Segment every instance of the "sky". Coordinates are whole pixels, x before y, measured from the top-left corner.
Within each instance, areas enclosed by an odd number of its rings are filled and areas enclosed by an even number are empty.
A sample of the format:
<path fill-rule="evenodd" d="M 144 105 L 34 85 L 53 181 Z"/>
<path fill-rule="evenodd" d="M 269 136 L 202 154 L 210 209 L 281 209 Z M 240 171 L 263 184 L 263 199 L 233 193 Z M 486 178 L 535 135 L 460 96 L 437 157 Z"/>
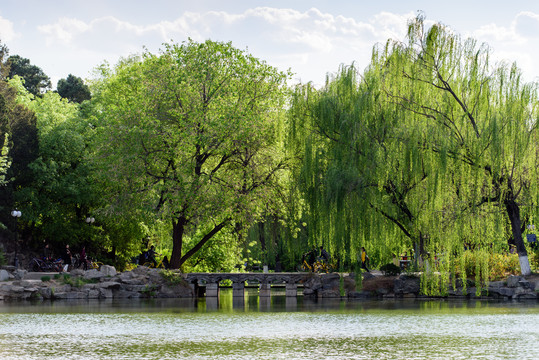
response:
<path fill-rule="evenodd" d="M 229 42 L 283 71 L 289 69 L 294 73 L 293 82 L 312 82 L 318 86 L 323 85 L 327 74 L 335 73 L 341 64 L 348 65 L 355 63 L 361 70 L 368 65 L 374 45 L 385 43 L 388 39 L 405 40 L 407 22 L 412 19 L 421 11 L 429 23 L 441 22 L 463 37 L 472 37 L 489 45 L 496 60 L 517 63 L 527 81 L 539 80 L 539 1 L 529 0 L 467 0 L 439 1 L 391 0 L 285 0 L 150 0 L 0 0 L 0 40 L 9 50 L 9 55 L 19 55 L 39 67 L 50 77 L 54 89 L 59 80 L 71 74 L 86 79 L 92 78 L 92 70 L 104 62 L 116 64 L 121 58 L 147 50 L 155 54 L 164 48 L 163 43 L 180 43 L 190 38 L 201 42 L 208 39 Z"/>

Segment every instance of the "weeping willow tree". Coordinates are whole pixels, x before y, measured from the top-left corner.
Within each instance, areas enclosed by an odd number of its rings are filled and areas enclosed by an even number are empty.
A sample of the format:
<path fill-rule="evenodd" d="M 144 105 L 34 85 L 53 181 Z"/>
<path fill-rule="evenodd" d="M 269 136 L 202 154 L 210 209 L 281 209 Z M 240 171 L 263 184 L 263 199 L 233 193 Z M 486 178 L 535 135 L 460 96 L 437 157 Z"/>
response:
<path fill-rule="evenodd" d="M 534 141 L 537 123 L 537 84 L 524 82 L 516 65 L 509 66 L 503 63 L 492 65 L 490 59 L 490 48 L 471 39 L 463 39 L 442 25 L 436 24 L 426 30 L 421 16 L 410 23 L 406 42 L 389 41 L 384 49 L 376 54 L 374 61 L 380 65 L 383 72 L 383 90 L 389 102 L 403 109 L 406 114 L 402 119 L 409 130 L 415 134 L 422 133 L 418 146 L 424 154 L 437 154 L 433 159 L 439 170 L 437 174 L 441 187 L 437 190 L 452 189 L 437 198 L 451 207 L 440 216 L 433 216 L 430 221 L 451 220 L 452 230 L 442 241 L 449 243 L 473 242 L 482 237 L 504 236 L 506 228 L 510 228 L 509 244 L 515 244 L 518 253 L 522 272 L 525 276 L 531 272 L 522 233 L 527 222 L 533 215 L 534 203 L 537 198 L 536 145 Z M 479 228 L 483 233 L 476 231 L 477 224 L 482 224 Z"/>
<path fill-rule="evenodd" d="M 522 234 L 527 222 L 532 220 L 538 195 L 537 186 L 535 139 L 537 111 L 536 84 L 523 83 L 518 67 L 501 64 L 491 66 L 489 48 L 471 39 L 463 40 L 439 23 L 426 30 L 421 16 L 409 23 L 409 32 L 405 42 L 390 41 L 381 49 L 375 47 L 371 64 L 361 76 L 353 66 L 342 68 L 336 76 L 328 78 L 324 88 L 317 90 L 308 84 L 298 87 L 290 110 L 292 137 L 302 144 L 302 166 L 296 175 L 309 208 L 309 234 L 313 243 L 326 244 L 343 259 L 354 259 L 361 246 L 385 252 L 414 245 L 420 254 L 437 253 L 449 257 L 466 246 L 485 247 L 501 239 L 517 247 L 523 274 L 530 274 L 530 269 Z"/>
<path fill-rule="evenodd" d="M 354 66 L 342 67 L 334 77 L 328 77 L 325 87 L 317 91 L 308 85 L 297 88 L 290 114 L 292 119 L 292 134 L 304 144 L 301 172 L 297 174 L 309 209 L 309 232 L 312 243 L 325 244 L 343 260 L 354 262 L 362 245 L 379 260 L 389 260 L 392 252 L 415 247 L 421 252 L 429 231 L 425 211 L 430 200 L 426 189 L 433 186 L 429 184 L 434 163 L 417 145 L 419 137 L 402 127 L 403 108 L 387 101 L 382 91 L 383 71 L 379 64 L 373 63 L 361 77 Z"/>

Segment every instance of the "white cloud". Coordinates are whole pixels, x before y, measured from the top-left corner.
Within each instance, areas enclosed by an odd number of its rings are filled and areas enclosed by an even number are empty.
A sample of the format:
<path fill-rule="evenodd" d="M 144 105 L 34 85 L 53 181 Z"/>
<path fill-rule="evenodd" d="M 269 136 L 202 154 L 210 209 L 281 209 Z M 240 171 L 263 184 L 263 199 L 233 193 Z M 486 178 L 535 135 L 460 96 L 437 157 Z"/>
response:
<path fill-rule="evenodd" d="M 516 17 L 513 23 L 514 32 L 525 38 L 535 38 L 539 37 L 539 15 L 528 11 L 520 12 Z"/>
<path fill-rule="evenodd" d="M 9 42 L 20 36 L 21 35 L 16 32 L 15 33 L 14 27 L 12 22 L 2 17 L 0 17 L 0 40 L 4 43 Z"/>
<path fill-rule="evenodd" d="M 68 18 L 60 18 L 59 21 L 53 24 L 38 26 L 38 31 L 46 35 L 46 42 L 50 45 L 58 41 L 62 43 L 68 43 L 72 42 L 73 38 L 82 33 L 89 30 L 90 26 L 84 22 L 80 20 Z"/>
<path fill-rule="evenodd" d="M 390 38 L 398 40 L 403 40 L 407 32 L 408 21 L 414 18 L 415 16 L 413 12 L 411 12 L 404 14 L 397 14 L 386 12 L 382 12 L 374 16 L 374 18 L 371 22 L 375 31 L 375 36 L 379 39 L 388 39 Z"/>
<path fill-rule="evenodd" d="M 539 14 L 527 11 L 525 11 L 517 14 L 513 20 L 511 21 L 509 26 L 503 26 L 493 23 L 481 26 L 476 30 L 472 32 L 472 36 L 476 38 L 480 38 L 489 43 L 503 43 L 506 45 L 525 45 L 528 41 L 539 37 Z"/>
<path fill-rule="evenodd" d="M 471 36 L 478 39 L 481 39 L 486 42 L 491 43 L 503 42 L 506 43 L 522 43 L 523 39 L 515 31 L 514 26 L 509 27 L 505 27 L 492 23 L 480 27 L 476 30 L 471 33 Z"/>
<path fill-rule="evenodd" d="M 523 72 L 526 81 L 537 80 L 533 74 L 536 74 L 539 67 L 539 50 L 537 47 L 537 39 L 539 36 L 539 14 L 526 11 L 520 12 L 505 26 L 492 23 L 480 26 L 478 29 L 471 31 L 469 35 L 481 42 L 486 42 L 492 50 L 492 56 L 494 61 L 509 63 L 516 62 L 518 66 Z"/>
<path fill-rule="evenodd" d="M 282 70 L 289 68 L 305 81 L 312 80 L 319 84 L 324 82 L 326 72 L 336 72 L 341 64 L 350 64 L 355 61 L 360 68 L 367 66 L 374 46 L 379 42 L 385 43 L 388 38 L 401 40 L 405 37 L 408 21 L 416 16 L 412 12 L 400 14 L 381 12 L 361 21 L 351 16 L 327 13 L 314 8 L 304 11 L 292 9 L 264 7 L 257 7 L 234 13 L 225 11 L 184 12 L 175 19 L 150 23 L 137 23 L 112 16 L 106 16 L 84 21 L 76 18 L 62 18 L 53 23 L 41 26 L 37 29 L 45 36 L 47 46 L 56 48 L 54 54 L 59 54 L 61 49 L 72 54 L 85 54 L 87 62 L 91 59 L 117 59 L 141 51 L 143 46 L 155 53 L 165 41 L 181 42 L 189 38 L 199 41 L 209 39 L 223 41 L 232 41 L 234 46 L 241 48 L 248 48 L 249 52 Z M 96 66 L 99 61 L 91 65 Z"/>
<path fill-rule="evenodd" d="M 45 35 L 48 44 L 59 44 L 78 46 L 84 46 L 85 41 L 89 41 L 93 46 L 98 44 L 90 39 L 98 36 L 104 47 L 110 47 L 104 44 L 118 38 L 123 38 L 137 43 L 142 48 L 141 39 L 153 37 L 161 42 L 180 37 L 181 41 L 189 37 L 200 41 L 206 38 L 232 36 L 227 40 L 234 40 L 234 34 L 243 33 L 247 30 L 252 34 L 242 34 L 248 36 L 254 34 L 263 35 L 265 41 L 269 41 L 274 44 L 299 46 L 299 50 L 331 52 L 336 42 L 341 43 L 345 41 L 350 43 L 367 42 L 371 43 L 391 37 L 401 37 L 405 34 L 406 22 L 413 14 L 400 15 L 383 12 L 375 16 L 369 23 L 359 22 L 350 17 L 330 15 L 313 8 L 305 12 L 289 9 L 281 9 L 265 7 L 259 7 L 237 14 L 233 14 L 222 11 L 211 11 L 203 13 L 186 12 L 174 21 L 163 21 L 158 23 L 141 25 L 124 21 L 112 16 L 103 17 L 87 22 L 72 18 L 62 18 L 55 23 L 39 26 L 38 30 Z"/>

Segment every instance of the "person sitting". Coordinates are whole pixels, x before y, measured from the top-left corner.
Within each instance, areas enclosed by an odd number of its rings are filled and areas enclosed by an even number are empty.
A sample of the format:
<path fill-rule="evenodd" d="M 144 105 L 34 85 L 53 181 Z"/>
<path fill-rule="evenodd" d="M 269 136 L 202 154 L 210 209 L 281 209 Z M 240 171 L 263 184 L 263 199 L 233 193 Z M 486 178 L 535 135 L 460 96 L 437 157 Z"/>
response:
<path fill-rule="evenodd" d="M 307 257 L 307 261 L 308 265 L 312 268 L 313 267 L 315 262 L 316 262 L 316 249 L 314 248 L 308 253 Z"/>
<path fill-rule="evenodd" d="M 45 243 L 43 250 L 43 252 L 42 256 L 43 260 L 48 261 L 52 260 L 53 254 L 52 256 L 52 251 L 51 251 L 48 243 Z"/>
<path fill-rule="evenodd" d="M 170 267 L 170 263 L 167 256 L 164 256 L 163 261 L 163 265 L 165 269 L 169 269 Z"/>
<path fill-rule="evenodd" d="M 157 262 L 155 256 L 161 254 L 158 254 L 155 250 L 155 246 L 152 245 L 148 251 L 146 253 L 146 259 L 147 261 L 152 263 L 154 267 L 157 267 Z"/>
<path fill-rule="evenodd" d="M 329 263 L 330 257 L 329 253 L 322 247 L 324 246 L 320 246 L 320 261 L 327 263 Z"/>
<path fill-rule="evenodd" d="M 392 257 L 392 261 L 393 265 L 397 266 L 401 266 L 400 265 L 399 261 L 397 257 L 393 252 Z"/>
<path fill-rule="evenodd" d="M 409 262 L 407 254 L 405 251 L 401 257 L 400 266 L 403 270 L 407 268 Z"/>

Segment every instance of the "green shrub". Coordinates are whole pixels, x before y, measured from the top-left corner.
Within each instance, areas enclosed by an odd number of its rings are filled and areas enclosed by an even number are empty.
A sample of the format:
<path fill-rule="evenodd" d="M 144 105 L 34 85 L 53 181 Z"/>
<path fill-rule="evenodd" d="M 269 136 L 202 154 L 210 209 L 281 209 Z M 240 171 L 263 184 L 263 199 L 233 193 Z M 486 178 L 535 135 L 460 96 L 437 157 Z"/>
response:
<path fill-rule="evenodd" d="M 182 277 L 180 273 L 172 270 L 161 270 L 160 275 L 165 279 L 169 286 L 180 285 L 185 285 L 187 284 L 186 280 Z"/>
<path fill-rule="evenodd" d="M 79 288 L 86 284 L 99 282 L 98 281 L 97 279 L 87 279 L 80 277 L 72 277 L 68 274 L 64 274 L 62 279 L 62 283 L 68 285 Z"/>
<path fill-rule="evenodd" d="M 529 260 L 532 270 L 538 271 L 539 269 L 539 246 L 536 246 L 530 250 L 529 253 Z"/>
<path fill-rule="evenodd" d="M 42 282 L 47 282 L 51 280 L 51 277 L 49 276 L 42 276 L 41 279 Z"/>
<path fill-rule="evenodd" d="M 158 288 L 157 286 L 152 284 L 153 285 L 146 285 L 144 289 L 141 292 L 141 294 L 147 297 L 152 298 L 156 296 L 156 292 L 157 292 Z"/>
<path fill-rule="evenodd" d="M 488 253 L 484 251 L 480 251 L 474 252 L 470 251 L 466 251 L 455 260 L 455 270 L 457 275 L 462 278 L 475 278 L 477 283 L 477 279 L 487 279 L 491 281 L 499 280 L 507 278 L 507 276 L 519 274 L 520 268 L 519 258 L 517 254 L 508 254 Z"/>
<path fill-rule="evenodd" d="M 519 274 L 520 270 L 520 264 L 519 259 L 517 254 L 491 254 L 489 259 L 490 279 L 493 280 L 499 280 L 507 278 L 510 275 L 514 275 Z"/>
<path fill-rule="evenodd" d="M 385 276 L 395 276 L 400 274 L 401 272 L 401 268 L 392 263 L 387 263 L 389 264 L 382 265 L 379 270 L 383 272 Z"/>
<path fill-rule="evenodd" d="M 5 255 L 2 249 L 0 249 L 0 266 L 5 265 L 6 265 L 6 262 Z"/>

